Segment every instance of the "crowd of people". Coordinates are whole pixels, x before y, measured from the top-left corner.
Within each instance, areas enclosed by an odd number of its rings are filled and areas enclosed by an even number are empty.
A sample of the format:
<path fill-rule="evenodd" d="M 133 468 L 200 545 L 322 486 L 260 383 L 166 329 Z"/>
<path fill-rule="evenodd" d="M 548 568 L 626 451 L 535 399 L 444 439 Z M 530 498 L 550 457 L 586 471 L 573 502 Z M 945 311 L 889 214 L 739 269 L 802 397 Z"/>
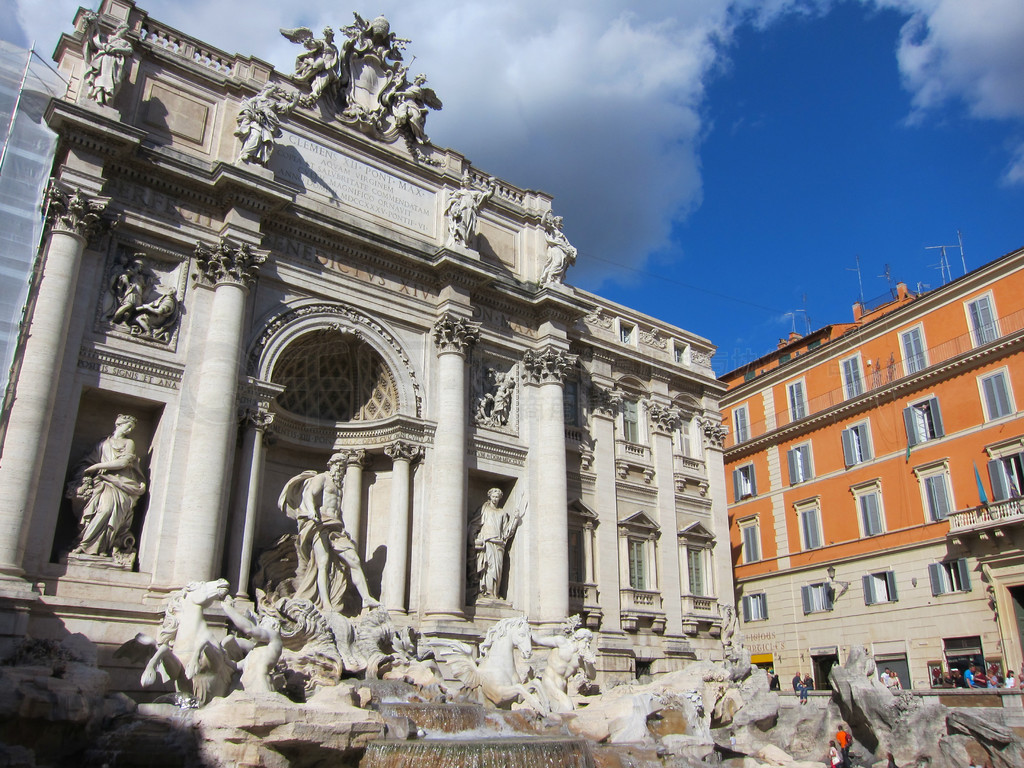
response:
<path fill-rule="evenodd" d="M 986 668 L 982 665 L 970 664 L 965 669 L 950 668 L 945 676 L 937 666 L 931 670 L 931 688 L 963 688 L 1012 689 L 1018 687 L 1018 676 L 1012 669 L 1007 671 L 1005 675 L 1001 674 L 999 666 L 993 663 Z"/>

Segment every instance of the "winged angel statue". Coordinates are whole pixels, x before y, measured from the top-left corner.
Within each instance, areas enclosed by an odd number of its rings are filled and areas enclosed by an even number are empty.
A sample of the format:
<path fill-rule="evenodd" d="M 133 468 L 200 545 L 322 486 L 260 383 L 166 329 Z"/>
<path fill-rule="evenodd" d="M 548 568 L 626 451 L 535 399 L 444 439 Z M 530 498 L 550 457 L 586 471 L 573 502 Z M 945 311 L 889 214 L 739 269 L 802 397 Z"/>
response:
<path fill-rule="evenodd" d="M 307 27 L 279 30 L 289 41 L 303 45 L 306 50 L 296 58 L 293 79 L 310 89 L 298 102 L 307 109 L 319 105 L 327 112 L 334 112 L 342 122 L 357 125 L 388 142 L 404 136 L 413 153 L 422 156 L 417 148 L 430 143 L 424 128 L 429 109 L 440 110 L 443 104 L 434 91 L 426 85 L 426 76 L 421 74 L 409 81 L 409 68 L 402 63 L 402 52 L 410 41 L 391 32 L 389 21 L 382 15 L 369 22 L 354 12 L 355 22 L 341 29 L 346 38 L 340 48 L 334 43 L 334 31 L 326 26 L 320 39 Z"/>

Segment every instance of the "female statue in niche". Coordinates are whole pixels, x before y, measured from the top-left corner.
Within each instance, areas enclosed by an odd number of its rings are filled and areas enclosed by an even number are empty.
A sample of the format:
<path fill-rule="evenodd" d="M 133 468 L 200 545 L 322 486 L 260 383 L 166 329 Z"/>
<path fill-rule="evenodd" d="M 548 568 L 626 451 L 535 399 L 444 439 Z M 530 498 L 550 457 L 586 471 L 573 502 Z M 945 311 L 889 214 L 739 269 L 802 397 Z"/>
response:
<path fill-rule="evenodd" d="M 104 556 L 129 554 L 134 548 L 134 539 L 131 532 L 135 503 L 145 493 L 146 485 L 135 449 L 134 441 L 128 437 L 138 423 L 136 417 L 120 413 L 116 419 L 113 433 L 98 444 L 83 460 L 69 489 L 69 496 L 87 501 L 81 515 L 79 540 L 72 553 Z"/>

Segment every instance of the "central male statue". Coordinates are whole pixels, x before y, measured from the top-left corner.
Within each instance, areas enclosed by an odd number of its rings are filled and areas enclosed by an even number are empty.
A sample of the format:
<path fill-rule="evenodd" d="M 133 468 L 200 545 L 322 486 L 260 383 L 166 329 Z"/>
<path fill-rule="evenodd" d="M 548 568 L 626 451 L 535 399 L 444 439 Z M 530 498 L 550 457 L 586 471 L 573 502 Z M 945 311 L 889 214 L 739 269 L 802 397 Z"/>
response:
<path fill-rule="evenodd" d="M 355 544 L 346 531 L 342 518 L 342 495 L 345 460 L 344 454 L 334 454 L 329 461 L 326 472 L 306 471 L 288 481 L 278 501 L 279 508 L 298 522 L 298 537 L 296 543 L 298 562 L 294 597 L 309 600 L 324 612 L 340 611 L 349 577 L 362 598 L 364 608 L 378 606 L 380 602 L 371 596 Z"/>

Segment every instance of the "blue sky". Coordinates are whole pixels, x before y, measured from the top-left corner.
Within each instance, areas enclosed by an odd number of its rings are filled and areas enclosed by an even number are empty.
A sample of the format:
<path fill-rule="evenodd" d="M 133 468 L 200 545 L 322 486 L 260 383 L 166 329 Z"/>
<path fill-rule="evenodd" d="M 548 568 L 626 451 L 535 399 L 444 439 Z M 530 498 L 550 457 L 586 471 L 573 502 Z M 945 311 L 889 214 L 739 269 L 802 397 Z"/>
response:
<path fill-rule="evenodd" d="M 399 36 L 413 38 L 408 50 L 446 105 L 428 121 L 433 141 L 463 151 L 478 167 L 524 187 L 548 190 L 580 257 L 568 281 L 707 337 L 719 346 L 714 368 L 722 373 L 768 351 L 796 325 L 797 330 L 848 320 L 859 291 L 855 266 L 858 255 L 866 299 L 888 291 L 884 271 L 912 286 L 941 284 L 937 252 L 925 246 L 954 244 L 962 231 L 968 270 L 1024 244 L 1024 3 L 1020 0 L 650 0 L 639 6 L 624 0 L 419 0 L 377 0 L 372 7 L 351 7 L 366 16 L 384 12 Z M 225 50 L 259 56 L 289 74 L 297 49 L 277 34 L 280 26 L 340 27 L 350 22 L 349 7 L 326 0 L 287 4 L 274 0 L 139 0 L 151 16 Z M 48 57 L 61 31 L 70 31 L 77 0 L 0 0 L 0 37 L 36 46 Z M 959 251 L 948 251 L 954 276 L 961 274 Z"/>

